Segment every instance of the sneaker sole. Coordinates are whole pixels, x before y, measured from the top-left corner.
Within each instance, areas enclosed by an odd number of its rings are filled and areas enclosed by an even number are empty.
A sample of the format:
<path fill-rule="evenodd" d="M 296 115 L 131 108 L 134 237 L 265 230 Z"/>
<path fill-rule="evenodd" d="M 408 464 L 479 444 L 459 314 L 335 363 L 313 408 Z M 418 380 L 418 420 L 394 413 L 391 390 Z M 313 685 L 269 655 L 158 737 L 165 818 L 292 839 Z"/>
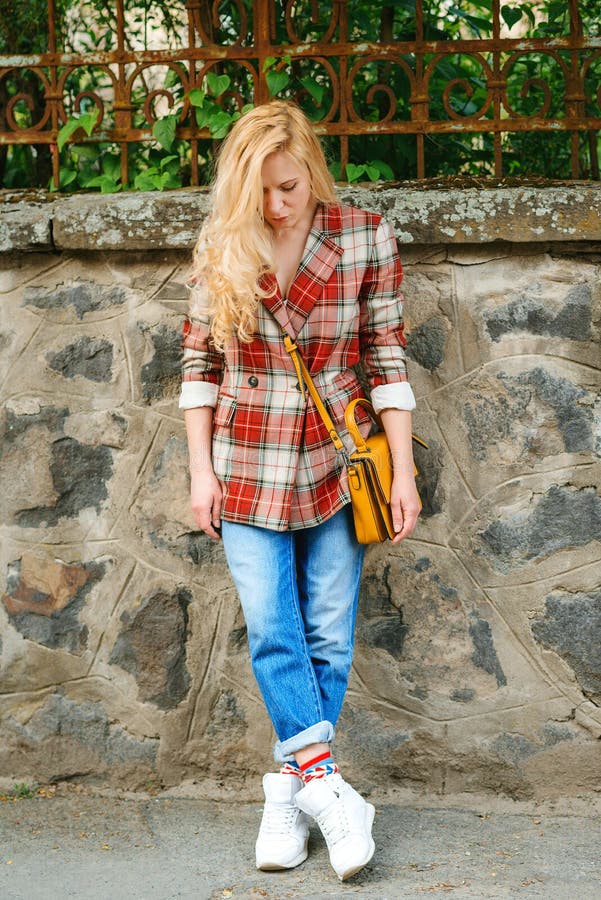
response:
<path fill-rule="evenodd" d="M 361 870 L 369 862 L 373 856 L 375 851 L 375 841 L 370 836 L 370 846 L 368 854 L 365 859 L 340 873 L 337 873 L 340 881 L 346 881 Z M 371 804 L 367 804 L 367 819 L 370 832 L 372 827 L 375 815 L 375 807 Z"/>
<path fill-rule="evenodd" d="M 306 844 L 303 850 L 291 861 L 284 864 L 277 862 L 272 862 L 266 861 L 261 863 L 257 862 L 256 867 L 258 870 L 267 871 L 276 871 L 294 868 L 304 862 L 308 856 L 308 844 Z"/>

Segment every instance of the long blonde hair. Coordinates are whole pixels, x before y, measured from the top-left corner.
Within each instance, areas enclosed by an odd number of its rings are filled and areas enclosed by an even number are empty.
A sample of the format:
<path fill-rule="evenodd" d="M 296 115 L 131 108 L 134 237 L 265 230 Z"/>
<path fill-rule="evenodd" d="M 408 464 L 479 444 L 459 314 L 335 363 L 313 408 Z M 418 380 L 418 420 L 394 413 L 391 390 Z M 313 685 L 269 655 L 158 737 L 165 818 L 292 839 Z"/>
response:
<path fill-rule="evenodd" d="M 274 271 L 272 234 L 263 217 L 263 191 L 261 170 L 266 157 L 273 152 L 286 151 L 298 165 L 307 169 L 312 197 L 315 201 L 327 204 L 336 203 L 333 179 L 329 173 L 323 151 L 309 121 L 295 104 L 283 101 L 273 101 L 251 109 L 237 121 L 222 145 L 217 162 L 211 197 L 211 211 L 202 226 L 193 257 L 190 311 L 192 315 L 201 308 L 210 315 L 212 340 L 221 350 L 233 335 L 246 342 L 251 341 L 256 327 L 256 312 L 259 298 L 267 295 L 258 284 L 262 274 Z"/>

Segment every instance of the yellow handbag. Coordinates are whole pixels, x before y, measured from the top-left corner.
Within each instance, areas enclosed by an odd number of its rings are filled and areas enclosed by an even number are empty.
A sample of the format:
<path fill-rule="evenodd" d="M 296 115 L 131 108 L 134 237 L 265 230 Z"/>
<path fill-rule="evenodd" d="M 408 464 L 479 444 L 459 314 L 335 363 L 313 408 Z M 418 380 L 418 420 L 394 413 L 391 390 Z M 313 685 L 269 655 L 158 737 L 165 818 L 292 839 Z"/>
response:
<path fill-rule="evenodd" d="M 382 542 L 395 536 L 390 505 L 390 498 L 393 476 L 393 468 L 388 441 L 379 416 L 375 411 L 370 401 L 364 398 L 355 399 L 348 404 L 345 410 L 345 423 L 356 449 L 348 454 L 330 416 L 317 391 L 295 342 L 285 332 L 283 342 L 293 361 L 301 390 L 306 386 L 337 450 L 343 454 L 346 462 L 355 529 L 358 542 L 364 544 Z M 364 407 L 379 426 L 381 430 L 366 438 L 362 436 L 356 421 L 355 414 L 358 406 Z M 427 444 L 413 434 L 413 440 L 427 448 Z M 417 468 L 414 464 L 414 471 L 417 476 Z"/>

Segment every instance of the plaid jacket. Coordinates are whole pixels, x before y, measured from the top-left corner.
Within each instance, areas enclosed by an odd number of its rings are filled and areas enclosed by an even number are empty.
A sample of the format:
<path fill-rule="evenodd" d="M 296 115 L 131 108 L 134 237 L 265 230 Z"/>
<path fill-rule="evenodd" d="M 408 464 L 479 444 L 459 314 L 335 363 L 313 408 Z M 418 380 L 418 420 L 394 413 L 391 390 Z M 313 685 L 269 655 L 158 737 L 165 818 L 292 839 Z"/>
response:
<path fill-rule="evenodd" d="M 226 520 L 262 526 L 280 531 L 311 526 L 324 521 L 350 500 L 343 461 L 339 458 L 309 394 L 303 400 L 292 361 L 282 342 L 282 327 L 295 339 L 345 444 L 351 439 L 344 429 L 344 410 L 349 401 L 364 394 L 353 367 L 362 358 L 371 388 L 407 380 L 400 288 L 402 271 L 392 227 L 378 215 L 348 206 L 318 207 L 301 262 L 284 302 L 273 275 L 264 276 L 263 286 L 276 286 L 275 295 L 259 305 L 256 337 L 248 345 L 233 338 L 222 355 L 210 345 L 208 317 L 187 317 L 184 323 L 182 381 L 205 381 L 219 386 L 214 416 L 213 466 L 224 488 L 222 515 Z M 363 427 L 370 429 L 367 414 L 363 412 Z"/>

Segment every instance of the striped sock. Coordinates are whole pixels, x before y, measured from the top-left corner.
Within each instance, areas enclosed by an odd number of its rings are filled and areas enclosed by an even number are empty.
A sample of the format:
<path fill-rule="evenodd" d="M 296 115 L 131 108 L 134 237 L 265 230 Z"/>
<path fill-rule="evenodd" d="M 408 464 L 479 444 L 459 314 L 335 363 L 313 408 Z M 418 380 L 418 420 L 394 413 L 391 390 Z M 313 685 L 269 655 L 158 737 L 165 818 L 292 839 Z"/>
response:
<path fill-rule="evenodd" d="M 280 770 L 280 774 L 290 775 L 292 774 L 298 776 L 300 779 L 302 776 L 300 768 L 298 764 L 295 760 L 291 760 L 284 763 Z"/>
<path fill-rule="evenodd" d="M 309 760 L 300 766 L 300 773 L 305 784 L 308 784 L 311 780 L 324 777 L 328 775 L 337 773 L 339 770 L 330 752 L 327 751 L 314 758 Z"/>

